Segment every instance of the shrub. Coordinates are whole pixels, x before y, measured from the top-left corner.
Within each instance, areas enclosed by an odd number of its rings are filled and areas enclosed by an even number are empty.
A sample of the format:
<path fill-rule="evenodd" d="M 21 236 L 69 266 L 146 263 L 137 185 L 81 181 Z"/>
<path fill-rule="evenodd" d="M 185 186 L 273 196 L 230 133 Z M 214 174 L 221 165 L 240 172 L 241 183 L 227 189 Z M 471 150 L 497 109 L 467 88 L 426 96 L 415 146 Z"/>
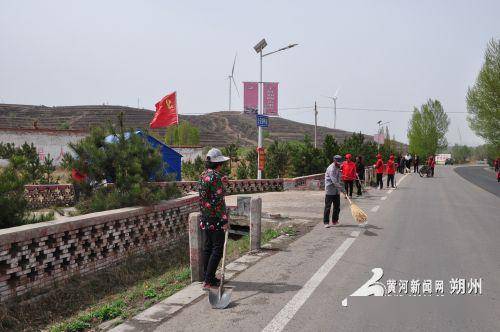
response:
<path fill-rule="evenodd" d="M 163 163 L 160 152 L 149 145 L 145 138 L 147 134 L 140 135 L 131 130 L 125 132 L 123 125 L 123 115 L 120 115 L 118 129 L 108 125 L 108 129 L 100 128 L 94 128 L 88 137 L 76 143 L 70 143 L 70 147 L 76 157 L 67 154 L 64 158 L 63 166 L 69 170 L 75 169 L 87 175 L 84 183 L 73 183 L 83 190 L 81 199 L 77 206 L 81 213 L 85 213 L 136 205 L 150 205 L 178 195 L 178 191 L 175 186 L 171 185 L 164 188 L 148 184 L 149 180 L 164 181 L 172 181 L 173 177 L 165 176 L 164 171 L 167 165 Z M 114 141 L 109 143 L 104 140 L 110 135 L 114 136 Z M 113 183 L 113 186 L 103 186 L 104 183 Z"/>
<path fill-rule="evenodd" d="M 15 157 L 11 159 L 11 165 L 0 171 L 0 228 L 6 228 L 22 224 L 27 211 L 27 203 L 24 197 L 24 186 L 27 182 L 26 178 L 18 168 L 20 159 Z"/>

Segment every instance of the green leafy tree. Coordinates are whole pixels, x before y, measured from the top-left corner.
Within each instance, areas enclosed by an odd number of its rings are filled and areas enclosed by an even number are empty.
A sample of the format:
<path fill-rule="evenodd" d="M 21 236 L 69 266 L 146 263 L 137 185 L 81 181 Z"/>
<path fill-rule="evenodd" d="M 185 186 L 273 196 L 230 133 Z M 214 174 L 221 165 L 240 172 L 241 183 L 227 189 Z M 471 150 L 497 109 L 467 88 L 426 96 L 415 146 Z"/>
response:
<path fill-rule="evenodd" d="M 484 138 L 490 144 L 496 146 L 492 149 L 499 149 L 500 145 L 500 49 L 500 39 L 492 39 L 488 44 L 483 65 L 479 73 L 474 86 L 468 89 L 467 96 L 468 119 L 471 129 L 478 135 Z"/>
<path fill-rule="evenodd" d="M 292 172 L 294 176 L 299 176 L 310 175 L 324 172 L 325 168 L 328 163 L 328 161 L 324 155 L 323 150 L 318 148 L 315 148 L 310 137 L 306 135 L 303 141 L 290 145 L 291 163 Z"/>
<path fill-rule="evenodd" d="M 191 125 L 188 121 L 182 121 L 176 126 L 171 126 L 167 127 L 165 138 L 165 144 L 173 146 L 187 146 L 198 145 L 200 141 L 199 129 L 195 126 Z"/>
<path fill-rule="evenodd" d="M 265 171 L 268 178 L 283 178 L 287 174 L 287 170 L 289 165 L 290 157 L 290 151 L 289 144 L 286 142 L 275 140 L 267 149 L 266 154 L 266 158 Z"/>
<path fill-rule="evenodd" d="M 334 156 L 340 153 L 340 149 L 339 145 L 334 137 L 334 136 L 328 134 L 325 137 L 323 145 L 323 153 L 327 160 L 328 158 L 328 162 L 332 162 Z"/>
<path fill-rule="evenodd" d="M 446 148 L 447 144 L 446 138 L 445 136 L 450 122 L 441 104 L 438 100 L 429 99 L 427 103 L 422 105 L 420 109 L 415 108 L 411 119 L 409 123 L 408 133 L 409 145 L 409 149 L 423 158 L 427 156 L 436 154 L 437 151 Z"/>
<path fill-rule="evenodd" d="M 452 158 L 457 162 L 455 163 L 464 163 L 469 160 L 472 154 L 472 150 L 469 146 L 455 144 L 451 149 Z"/>

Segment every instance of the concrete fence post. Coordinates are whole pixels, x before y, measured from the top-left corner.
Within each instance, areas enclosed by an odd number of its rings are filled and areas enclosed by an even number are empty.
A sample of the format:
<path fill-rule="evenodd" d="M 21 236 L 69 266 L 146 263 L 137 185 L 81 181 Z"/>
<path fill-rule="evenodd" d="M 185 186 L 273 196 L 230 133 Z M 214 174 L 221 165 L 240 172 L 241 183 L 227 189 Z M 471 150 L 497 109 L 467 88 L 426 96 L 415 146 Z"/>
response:
<path fill-rule="evenodd" d="M 250 202 L 250 250 L 259 250 L 261 246 L 261 225 L 262 203 L 262 198 L 252 198 Z"/>
<path fill-rule="evenodd" d="M 189 242 L 190 258 L 191 278 L 191 282 L 199 281 L 203 281 L 204 277 L 203 274 L 203 265 L 202 244 L 203 240 L 202 237 L 202 232 L 199 226 L 200 220 L 200 213 L 196 212 L 189 214 Z"/>

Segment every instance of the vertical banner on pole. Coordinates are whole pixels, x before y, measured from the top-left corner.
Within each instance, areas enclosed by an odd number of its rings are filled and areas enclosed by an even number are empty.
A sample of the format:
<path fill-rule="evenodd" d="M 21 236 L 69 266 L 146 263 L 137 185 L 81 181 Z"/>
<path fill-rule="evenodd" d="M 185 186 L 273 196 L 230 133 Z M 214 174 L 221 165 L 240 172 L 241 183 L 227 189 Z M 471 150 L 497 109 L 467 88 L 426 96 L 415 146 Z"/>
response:
<path fill-rule="evenodd" d="M 278 82 L 264 82 L 263 85 L 263 114 L 270 116 L 279 116 L 278 111 Z"/>
<path fill-rule="evenodd" d="M 244 86 L 244 113 L 247 114 L 258 114 L 258 82 L 243 82 Z"/>

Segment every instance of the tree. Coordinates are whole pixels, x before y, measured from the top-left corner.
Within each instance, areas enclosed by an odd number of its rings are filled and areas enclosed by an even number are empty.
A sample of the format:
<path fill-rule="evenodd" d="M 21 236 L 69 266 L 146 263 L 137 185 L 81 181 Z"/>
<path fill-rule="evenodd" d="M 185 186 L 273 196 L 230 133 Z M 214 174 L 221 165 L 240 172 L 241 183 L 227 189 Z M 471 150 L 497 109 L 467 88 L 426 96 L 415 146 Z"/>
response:
<path fill-rule="evenodd" d="M 340 153 L 339 148 L 340 150 L 339 145 L 334 137 L 334 136 L 327 134 L 325 137 L 323 145 L 323 153 L 328 162 L 332 162 L 334 156 Z"/>
<path fill-rule="evenodd" d="M 451 149 L 451 153 L 452 157 L 456 162 L 457 163 L 464 163 L 469 160 L 472 154 L 472 150 L 469 146 L 455 144 Z"/>
<path fill-rule="evenodd" d="M 238 160 L 238 151 L 239 147 L 237 144 L 233 143 L 231 143 L 231 144 L 223 148 L 221 152 L 226 156 L 230 158 L 229 161 L 229 169 L 233 170 L 232 169 L 232 162 L 237 162 Z"/>
<path fill-rule="evenodd" d="M 199 129 L 195 126 L 191 125 L 188 121 L 182 121 L 176 126 L 169 126 L 166 131 L 165 138 L 165 144 L 172 146 L 177 146 L 182 145 L 186 146 L 194 145 L 198 145 L 200 140 Z"/>
<path fill-rule="evenodd" d="M 146 136 L 141 136 L 131 129 L 126 133 L 123 124 L 123 114 L 120 114 L 118 129 L 109 124 L 107 129 L 98 127 L 93 129 L 89 136 L 75 143 L 70 143 L 69 146 L 75 156 L 66 153 L 64 165 L 70 170 L 75 169 L 87 174 L 86 187 L 93 186 L 88 190 L 84 191 L 87 195 L 78 207 L 81 212 L 91 212 L 136 205 L 151 205 L 163 199 L 170 198 L 178 193 L 173 186 L 163 188 L 148 184 L 149 180 L 163 181 L 172 179 L 164 175 L 164 170 L 166 166 L 163 162 L 159 151 L 147 143 Z M 106 182 L 112 182 L 114 186 L 106 187 L 100 186 Z M 106 142 L 107 135 L 114 137 L 114 142 Z"/>
<path fill-rule="evenodd" d="M 24 197 L 24 186 L 27 182 L 26 174 L 23 174 L 22 164 L 24 161 L 21 156 L 13 156 L 10 160 L 10 165 L 4 169 L 0 169 L 0 228 L 5 228 L 15 226 L 22 223 L 27 211 L 27 203 Z"/>
<path fill-rule="evenodd" d="M 258 154 L 256 150 L 254 149 L 250 149 L 247 154 L 246 153 L 245 159 L 247 163 L 247 174 L 248 178 L 255 179 L 257 178 L 257 164 Z"/>
<path fill-rule="evenodd" d="M 282 178 L 286 175 L 289 164 L 290 157 L 289 150 L 289 146 L 287 142 L 275 140 L 268 148 L 266 152 L 266 161 L 265 168 L 266 174 L 268 178 Z"/>
<path fill-rule="evenodd" d="M 482 137 L 489 143 L 494 145 L 498 150 L 500 146 L 500 50 L 500 39 L 492 39 L 488 44 L 483 65 L 479 73 L 474 86 L 468 89 L 467 95 L 468 121 L 471 128 L 476 134 Z"/>
<path fill-rule="evenodd" d="M 299 176 L 310 175 L 324 172 L 325 168 L 329 161 L 325 157 L 322 149 L 316 148 L 313 145 L 311 138 L 306 134 L 302 142 L 296 142 L 290 145 L 291 165 L 292 172 L 294 176 Z"/>
<path fill-rule="evenodd" d="M 446 148 L 447 144 L 446 138 L 445 136 L 450 122 L 440 102 L 436 100 L 429 99 L 427 103 L 421 106 L 420 110 L 415 107 L 412 117 L 409 123 L 408 133 L 409 145 L 410 151 L 423 157 L 436 154 L 437 151 Z"/>

